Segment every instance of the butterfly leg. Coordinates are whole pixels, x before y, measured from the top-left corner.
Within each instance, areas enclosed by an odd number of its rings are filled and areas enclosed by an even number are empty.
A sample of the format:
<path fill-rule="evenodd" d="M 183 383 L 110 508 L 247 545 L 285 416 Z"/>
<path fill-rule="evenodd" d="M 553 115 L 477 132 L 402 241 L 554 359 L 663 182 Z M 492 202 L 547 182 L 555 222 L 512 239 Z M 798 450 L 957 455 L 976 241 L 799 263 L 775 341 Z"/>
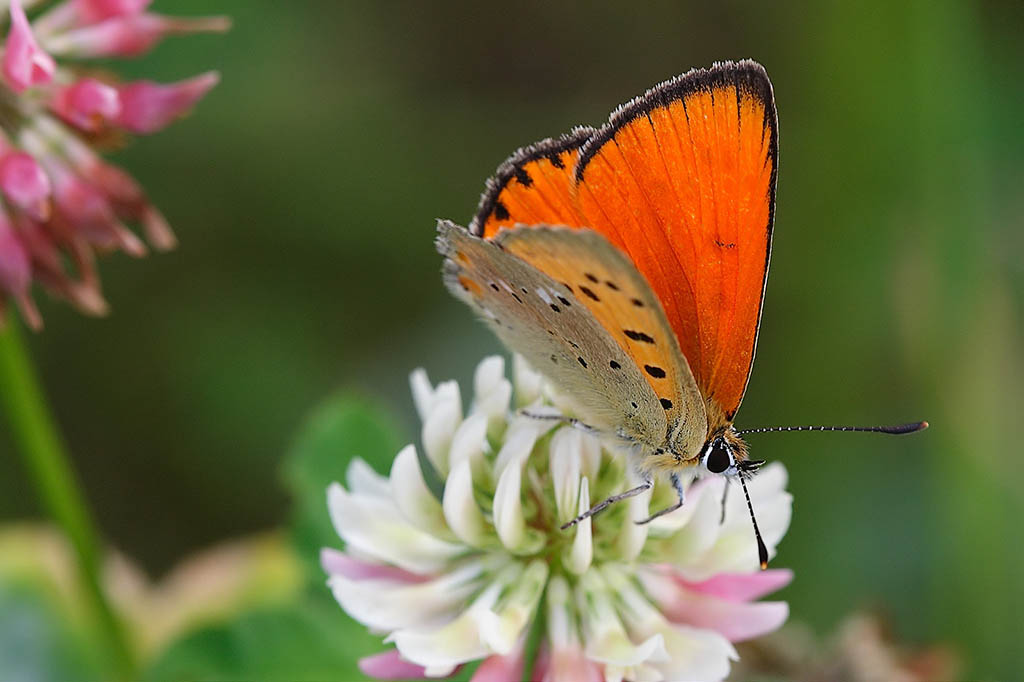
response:
<path fill-rule="evenodd" d="M 589 434 L 597 434 L 598 430 L 592 426 L 588 425 L 577 419 L 559 414 L 536 413 L 523 409 L 520 413 L 525 416 L 532 419 L 550 421 L 558 421 Z"/>
<path fill-rule="evenodd" d="M 726 506 L 727 500 L 730 484 L 730 479 L 726 477 L 721 503 L 720 525 L 724 524 L 726 513 Z"/>
<path fill-rule="evenodd" d="M 566 530 L 580 522 L 595 515 L 614 503 L 633 497 L 651 488 L 653 484 L 653 480 L 647 479 L 638 486 L 608 498 L 561 526 L 561 530 Z"/>
<path fill-rule="evenodd" d="M 672 512 L 682 507 L 684 503 L 684 493 L 682 483 L 677 473 L 673 473 L 670 477 L 671 482 L 678 496 L 677 502 L 670 506 L 656 512 L 647 518 L 636 522 L 639 525 L 646 524 L 655 519 Z"/>

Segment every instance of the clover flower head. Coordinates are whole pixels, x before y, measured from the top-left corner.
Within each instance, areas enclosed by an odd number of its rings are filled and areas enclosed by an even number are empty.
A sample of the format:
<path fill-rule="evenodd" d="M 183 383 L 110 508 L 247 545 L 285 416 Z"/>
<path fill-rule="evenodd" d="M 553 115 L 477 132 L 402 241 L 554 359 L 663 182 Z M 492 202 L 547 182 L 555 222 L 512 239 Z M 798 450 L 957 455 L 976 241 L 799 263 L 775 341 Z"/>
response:
<path fill-rule="evenodd" d="M 214 71 L 168 85 L 148 81 L 124 82 L 111 72 L 88 66 L 80 60 L 101 57 L 131 57 L 147 51 L 167 35 L 226 30 L 229 23 L 224 17 L 181 19 L 147 12 L 149 0 L 62 0 L 53 4 L 36 0 L 0 0 L 0 12 L 6 14 L 7 32 L 0 61 L 0 302 L 0 324 L 8 301 L 16 303 L 28 324 L 37 330 L 43 323 L 30 293 L 34 282 L 88 314 L 101 315 L 107 311 L 94 264 L 95 251 L 121 250 L 133 256 L 144 256 L 148 247 L 127 225 L 139 225 L 151 247 L 164 251 L 176 245 L 171 229 L 134 179 L 100 157 L 100 150 L 117 144 L 125 134 L 148 134 L 158 131 L 188 111 L 219 81 Z M 36 10 L 31 22 L 25 9 Z"/>
<path fill-rule="evenodd" d="M 559 410 L 552 388 L 517 356 L 514 361 L 514 383 L 504 376 L 504 359 L 490 356 L 476 368 L 473 403 L 465 415 L 458 385 L 451 381 L 432 386 L 422 369 L 411 375 L 413 396 L 422 421 L 422 453 L 412 444 L 397 454 L 387 478 L 356 458 L 347 469 L 347 488 L 335 483 L 328 490 L 329 513 L 346 549 L 324 549 L 321 558 L 333 594 L 346 612 L 394 645 L 391 651 L 361 660 L 362 672 L 382 679 L 446 677 L 466 663 L 481 660 L 473 681 L 521 679 L 528 633 L 537 618 L 544 630 L 530 678 L 545 681 L 721 680 L 737 657 L 733 643 L 777 629 L 789 615 L 786 603 L 753 601 L 787 584 L 792 574 L 783 568 L 759 572 L 757 552 L 742 495 L 729 497 L 722 517 L 723 479 L 704 479 L 688 485 L 685 507 L 643 526 L 632 523 L 674 500 L 670 486 L 660 485 L 564 532 L 559 526 L 597 501 L 633 485 L 631 468 L 622 455 L 607 451 L 593 435 L 518 411 Z M 789 526 L 791 504 L 781 463 L 765 467 L 748 485 L 771 554 Z"/>

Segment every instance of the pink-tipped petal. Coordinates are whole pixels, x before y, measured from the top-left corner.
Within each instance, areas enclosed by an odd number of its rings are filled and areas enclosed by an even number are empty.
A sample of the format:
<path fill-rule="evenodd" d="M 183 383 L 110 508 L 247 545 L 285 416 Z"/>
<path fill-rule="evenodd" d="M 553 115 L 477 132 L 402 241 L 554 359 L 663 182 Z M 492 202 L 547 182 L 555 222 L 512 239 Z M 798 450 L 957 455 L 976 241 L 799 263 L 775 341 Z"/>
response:
<path fill-rule="evenodd" d="M 586 657 L 578 646 L 562 647 L 553 652 L 550 646 L 545 641 L 540 648 L 531 675 L 530 679 L 542 682 L 603 682 L 605 678 L 599 665 Z"/>
<path fill-rule="evenodd" d="M 525 662 L 524 657 L 524 641 L 520 642 L 508 655 L 492 655 L 486 658 L 476 670 L 470 682 L 504 682 L 521 679 Z"/>
<path fill-rule="evenodd" d="M 83 237 L 91 244 L 102 249 L 112 249 L 119 248 L 131 256 L 140 257 L 147 253 L 147 248 L 141 240 L 118 221 L 108 200 L 96 187 L 64 169 L 60 169 L 54 180 L 54 195 L 58 216 L 67 226 L 70 231 Z"/>
<path fill-rule="evenodd" d="M 32 269 L 29 254 L 9 220 L 5 215 L 0 217 L 0 300 L 6 294 L 16 301 L 27 324 L 34 330 L 42 329 L 42 320 L 40 314 L 28 293 L 31 285 Z"/>
<path fill-rule="evenodd" d="M 152 0 L 71 0 L 80 21 L 86 25 L 114 17 L 140 14 L 151 4 Z"/>
<path fill-rule="evenodd" d="M 65 120 L 82 130 L 93 132 L 101 130 L 107 122 L 117 119 L 121 112 L 121 104 L 118 89 L 92 78 L 84 78 L 69 86 L 56 91 L 50 107 Z"/>
<path fill-rule="evenodd" d="M 16 297 L 27 291 L 31 281 L 31 266 L 28 253 L 6 215 L 0 214 L 0 291 Z"/>
<path fill-rule="evenodd" d="M 50 197 L 52 188 L 49 178 L 35 158 L 24 152 L 11 152 L 0 157 L 0 190 L 10 202 L 37 220 L 46 220 L 50 212 Z"/>
<path fill-rule="evenodd" d="M 53 37 L 46 43 L 51 52 L 58 55 L 74 57 L 128 57 L 137 56 L 149 50 L 164 37 L 169 35 L 205 32 L 224 32 L 230 28 L 230 20 L 224 17 L 182 18 L 170 17 L 149 13 L 114 16 L 94 24 L 75 29 Z"/>
<path fill-rule="evenodd" d="M 378 564 L 354 558 L 339 551 L 329 548 L 322 548 L 320 557 L 323 570 L 330 575 L 339 575 L 352 580 L 383 579 L 409 583 L 418 583 L 430 580 L 432 576 L 421 576 L 397 567 Z"/>
<path fill-rule="evenodd" d="M 8 86 L 18 94 L 32 86 L 51 81 L 56 68 L 55 60 L 38 45 L 21 4 L 20 0 L 11 0 L 10 9 L 11 24 L 4 49 L 2 68 L 3 77 Z"/>
<path fill-rule="evenodd" d="M 159 251 L 168 251 L 176 248 L 178 242 L 169 224 L 161 212 L 151 205 L 146 205 L 143 210 L 140 219 L 144 231 L 148 242 Z"/>
<path fill-rule="evenodd" d="M 784 587 L 793 580 L 793 572 L 788 569 L 770 569 L 763 571 L 746 574 L 721 574 L 700 582 L 689 582 L 678 576 L 674 576 L 675 580 L 689 590 L 731 601 L 744 602 L 754 600 Z"/>
<path fill-rule="evenodd" d="M 389 680 L 426 679 L 425 668 L 402 659 L 396 649 L 390 651 L 360 659 L 358 665 L 363 674 L 378 679 Z"/>
<path fill-rule="evenodd" d="M 665 590 L 653 596 L 664 615 L 671 621 L 716 631 L 733 643 L 754 638 L 775 630 L 786 621 L 789 611 L 787 602 L 744 602 L 732 601 L 690 591 L 678 585 L 676 590 Z"/>
<path fill-rule="evenodd" d="M 185 114 L 219 81 L 219 74 L 215 72 L 207 72 L 196 77 L 171 84 L 161 84 L 150 81 L 139 81 L 122 85 L 119 89 L 121 108 L 117 121 L 118 125 L 133 133 L 146 134 L 158 131 Z"/>

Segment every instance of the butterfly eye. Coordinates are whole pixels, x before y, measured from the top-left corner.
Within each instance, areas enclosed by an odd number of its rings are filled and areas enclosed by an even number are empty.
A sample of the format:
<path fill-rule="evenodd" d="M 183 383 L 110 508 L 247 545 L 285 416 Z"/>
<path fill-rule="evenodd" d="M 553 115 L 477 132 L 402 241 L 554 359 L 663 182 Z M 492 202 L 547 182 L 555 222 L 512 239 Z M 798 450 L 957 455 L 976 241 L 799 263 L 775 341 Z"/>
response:
<path fill-rule="evenodd" d="M 703 463 L 706 469 L 711 473 L 720 474 L 724 472 L 734 465 L 735 461 L 729 449 L 723 440 L 719 438 L 714 441 L 705 454 Z"/>

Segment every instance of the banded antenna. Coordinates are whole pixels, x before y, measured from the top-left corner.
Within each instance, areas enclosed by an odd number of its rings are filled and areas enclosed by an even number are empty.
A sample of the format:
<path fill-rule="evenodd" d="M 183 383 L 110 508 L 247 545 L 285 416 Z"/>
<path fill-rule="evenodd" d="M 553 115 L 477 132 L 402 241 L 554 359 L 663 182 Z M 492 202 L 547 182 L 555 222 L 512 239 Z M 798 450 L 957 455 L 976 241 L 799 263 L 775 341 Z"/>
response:
<path fill-rule="evenodd" d="M 767 427 L 748 429 L 737 431 L 737 435 L 742 435 L 754 433 L 779 432 L 822 431 L 861 432 L 872 432 L 899 435 L 912 433 L 924 430 L 929 426 L 927 420 L 899 425 L 862 427 L 858 426 L 795 426 Z"/>

